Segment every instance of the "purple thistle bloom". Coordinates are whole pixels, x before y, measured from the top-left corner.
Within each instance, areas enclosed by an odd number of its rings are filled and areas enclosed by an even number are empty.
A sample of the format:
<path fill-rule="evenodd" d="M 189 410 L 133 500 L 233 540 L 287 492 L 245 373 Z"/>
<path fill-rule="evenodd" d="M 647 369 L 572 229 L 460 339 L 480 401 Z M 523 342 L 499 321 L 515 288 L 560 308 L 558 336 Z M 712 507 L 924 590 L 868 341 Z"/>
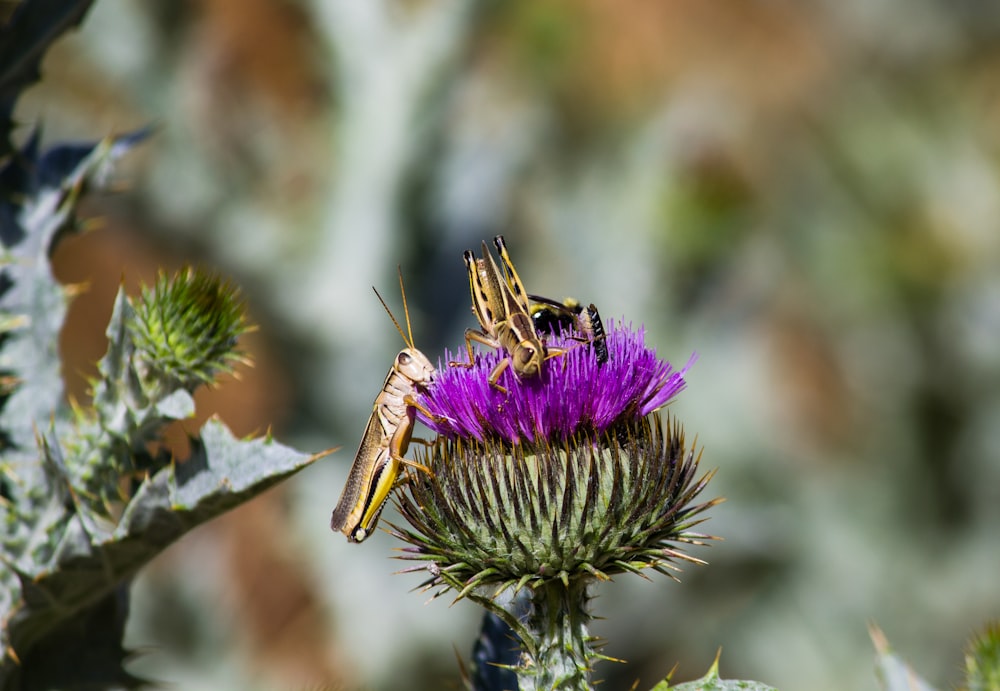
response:
<path fill-rule="evenodd" d="M 520 642 L 516 663 L 504 662 L 516 680 L 504 678 L 504 688 L 589 688 L 590 669 L 599 656 L 588 632 L 590 585 L 618 574 L 649 569 L 673 577 L 677 562 L 706 563 L 685 553 L 686 546 L 704 545 L 714 537 L 691 530 L 705 519 L 698 516 L 721 500 L 694 502 L 714 473 L 697 476 L 700 454 L 686 444 L 680 424 L 656 413 L 686 386 L 684 377 L 695 356 L 678 372 L 645 344 L 643 329 L 609 321 L 605 332 L 606 360 L 594 345 L 566 333 L 545 336 L 548 348 L 565 350 L 547 359 L 538 376 L 520 378 L 509 364 L 496 382 L 505 390 L 489 385 L 490 375 L 508 354 L 500 349 L 480 348 L 469 368 L 439 363 L 433 379 L 419 397 L 419 418 L 438 435 L 416 455 L 415 462 L 430 472 L 412 474 L 397 497 L 397 507 L 411 529 L 392 526 L 392 533 L 407 544 L 399 558 L 414 562 L 407 570 L 428 572 L 422 587 L 474 600 L 507 625 L 503 646 L 512 634 Z M 466 362 L 464 349 L 457 357 L 446 351 L 443 362 Z M 510 602 L 498 598 L 502 592 L 516 593 Z"/>
<path fill-rule="evenodd" d="M 611 359 L 600 366 L 591 347 L 586 343 L 561 335 L 547 337 L 547 346 L 567 348 L 567 353 L 547 359 L 539 377 L 521 379 L 509 366 L 497 382 L 508 390 L 505 394 L 489 385 L 488 376 L 506 354 L 503 350 L 484 349 L 479 351 L 472 367 L 449 366 L 441 363 L 433 381 L 420 400 L 429 411 L 446 420 L 439 423 L 420 413 L 420 420 L 437 433 L 450 438 L 471 437 L 481 441 L 498 438 L 513 444 L 523 441 L 564 440 L 579 431 L 603 432 L 616 423 L 641 418 L 665 405 L 685 387 L 684 375 L 697 357 L 692 356 L 681 370 L 675 371 L 669 362 L 657 358 L 655 351 L 644 344 L 644 330 L 609 320 L 605 339 Z M 467 353 L 462 351 L 458 358 L 446 351 L 444 361 L 466 361 Z"/>

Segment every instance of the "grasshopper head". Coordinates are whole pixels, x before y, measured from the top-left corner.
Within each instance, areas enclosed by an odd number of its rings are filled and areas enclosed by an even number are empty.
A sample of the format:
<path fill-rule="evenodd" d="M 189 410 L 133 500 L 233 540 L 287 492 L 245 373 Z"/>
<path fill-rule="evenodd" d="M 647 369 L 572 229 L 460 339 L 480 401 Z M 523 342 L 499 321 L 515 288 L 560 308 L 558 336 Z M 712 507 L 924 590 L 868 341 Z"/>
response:
<path fill-rule="evenodd" d="M 405 348 L 398 353 L 393 368 L 402 376 L 417 386 L 422 386 L 429 383 L 436 369 L 424 354 L 416 348 Z"/>
<path fill-rule="evenodd" d="M 544 347 L 537 341 L 523 340 L 516 346 L 511 354 L 511 360 L 513 368 L 518 375 L 524 377 L 532 377 L 538 375 L 545 357 Z"/>

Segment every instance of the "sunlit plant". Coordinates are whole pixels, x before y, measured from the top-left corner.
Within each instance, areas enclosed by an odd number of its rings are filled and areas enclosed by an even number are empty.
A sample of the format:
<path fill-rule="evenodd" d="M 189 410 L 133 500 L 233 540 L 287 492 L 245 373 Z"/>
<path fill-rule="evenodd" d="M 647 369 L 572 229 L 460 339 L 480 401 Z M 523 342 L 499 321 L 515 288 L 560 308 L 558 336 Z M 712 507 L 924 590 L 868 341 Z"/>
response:
<path fill-rule="evenodd" d="M 677 371 L 644 344 L 643 333 L 623 324 L 611 324 L 607 332 L 608 362 L 600 364 L 590 348 L 581 346 L 581 333 L 564 334 L 550 341 L 567 352 L 549 360 L 539 377 L 521 378 L 507 370 L 500 381 L 505 391 L 488 383 L 489 374 L 504 354 L 493 350 L 480 353 L 473 368 L 443 367 L 422 400 L 433 416 L 424 422 L 439 434 L 434 444 L 417 459 L 434 473 L 416 476 L 399 502 L 410 528 L 394 531 L 410 545 L 402 558 L 421 561 L 430 574 L 425 586 L 475 600 L 515 631 L 522 651 L 508 668 L 520 689 L 589 689 L 594 663 L 603 658 L 588 631 L 593 584 L 619 574 L 657 572 L 673 577 L 677 562 L 705 563 L 682 550 L 714 538 L 693 529 L 716 500 L 696 502 L 712 474 L 698 475 L 698 454 L 686 444 L 680 424 L 659 412 L 684 386 L 684 369 Z"/>

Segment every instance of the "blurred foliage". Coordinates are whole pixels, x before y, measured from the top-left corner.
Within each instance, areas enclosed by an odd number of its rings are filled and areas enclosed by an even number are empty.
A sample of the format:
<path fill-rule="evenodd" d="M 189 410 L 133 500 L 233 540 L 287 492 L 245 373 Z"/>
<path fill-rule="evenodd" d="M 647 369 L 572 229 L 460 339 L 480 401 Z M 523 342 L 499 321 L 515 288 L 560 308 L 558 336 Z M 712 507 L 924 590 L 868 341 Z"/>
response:
<path fill-rule="evenodd" d="M 910 665 L 892 651 L 883 633 L 875 627 L 871 625 L 870 633 L 877 652 L 876 665 L 876 674 L 881 687 L 885 691 L 934 691 L 933 687 L 914 671 Z"/>
<path fill-rule="evenodd" d="M 967 647 L 966 656 L 966 682 L 963 688 L 969 691 L 995 691 L 1000 688 L 1000 624 L 992 622 L 983 632 L 975 636 Z"/>
<path fill-rule="evenodd" d="M 92 408 L 65 401 L 58 342 L 74 289 L 55 280 L 50 259 L 64 239 L 85 227 L 77 215 L 85 190 L 107 186 L 113 162 L 148 136 L 145 130 L 92 143 L 63 143 L 42 149 L 38 128 L 29 133 L 23 145 L 12 149 L 6 138 L 14 128 L 9 113 L 25 87 L 39 77 L 38 64 L 52 41 L 84 15 L 89 2 L 53 4 L 44 0 L 20 4 L 0 30 L 0 52 L 4 67 L 0 79 L 0 132 L 5 140 L 0 155 L 0 490 L 0 651 L 0 690 L 137 688 L 144 682 L 123 667 L 130 653 L 122 643 L 130 604 L 129 585 L 137 570 L 188 530 L 234 507 L 315 460 L 270 440 L 237 440 L 223 424 L 211 420 L 191 442 L 191 455 L 181 460 L 162 445 L 164 427 L 194 414 L 193 392 L 241 359 L 236 340 L 248 327 L 235 288 L 202 271 L 188 270 L 170 279 L 165 276 L 134 302 L 120 289 L 107 332 L 108 349 L 91 384 Z"/>
<path fill-rule="evenodd" d="M 165 276 L 134 303 L 120 290 L 108 330 L 108 351 L 92 384 L 93 407 L 70 406 L 64 401 L 57 342 L 72 291 L 55 282 L 48 259 L 65 234 L 80 228 L 75 213 L 84 188 L 105 183 L 110 164 L 146 136 L 140 133 L 88 145 L 62 145 L 40 152 L 36 136 L 0 166 L 0 251 L 0 356 L 5 384 L 0 403 L 0 523 L 5 527 L 0 546 L 0 618 L 0 687 L 6 691 L 138 687 L 140 680 L 122 668 L 128 654 L 122 642 L 129 605 L 128 584 L 138 569 L 187 531 L 259 493 L 314 460 L 269 440 L 239 441 L 217 420 L 204 425 L 184 463 L 158 445 L 167 424 L 194 414 L 193 390 L 226 370 L 237 357 L 236 338 L 248 328 L 234 288 L 202 272 L 190 271 L 168 280 Z"/>
<path fill-rule="evenodd" d="M 1000 610 L 996 526 L 1000 516 L 1000 119 L 1000 5 L 970 1 L 735 3 L 517 0 L 501 3 L 460 0 L 199 0 L 140 3 L 99 0 L 79 33 L 60 44 L 44 65 L 46 78 L 17 107 L 20 122 L 44 113 L 51 138 L 162 122 L 129 203 L 104 203 L 98 209 L 129 238 L 156 236 L 151 250 L 217 264 L 238 277 L 274 356 L 257 370 L 293 384 L 291 403 L 277 403 L 254 424 L 284 419 L 283 433 L 311 448 L 357 443 L 374 393 L 399 343 L 368 289 L 393 285 L 395 264 L 403 262 L 418 347 L 428 353 L 457 347 L 470 319 L 460 251 L 502 231 L 531 292 L 595 302 L 605 316 L 644 322 L 661 355 L 701 355 L 674 412 L 697 434 L 726 502 L 707 528 L 726 539 L 679 589 L 623 581 L 603 591 L 596 605 L 610 655 L 630 662 L 597 670 L 611 689 L 665 676 L 677 661 L 677 680 L 698 678 L 722 645 L 729 674 L 787 688 L 836 689 L 872 686 L 872 655 L 864 624 L 875 619 L 932 685 L 946 688 L 961 666 L 961 640 Z M 159 647 L 135 668 L 193 689 L 338 684 L 386 688 L 411 669 L 433 689 L 455 680 L 452 643 L 465 655 L 475 632 L 474 610 L 421 603 L 386 561 L 392 542 L 380 534 L 356 549 L 329 533 L 325 524 L 349 464 L 342 457 L 311 470 L 295 488 L 184 544 L 140 582 L 131 640 Z"/>
<path fill-rule="evenodd" d="M 13 3 L 14 7 L 0 15 L 0 111 L 0 156 L 7 157 L 15 152 L 11 140 L 11 131 L 14 126 L 13 114 L 16 103 L 23 91 L 40 78 L 39 66 L 51 43 L 70 27 L 78 25 L 94 0 L 43 0 L 39 2 L 23 3 Z"/>

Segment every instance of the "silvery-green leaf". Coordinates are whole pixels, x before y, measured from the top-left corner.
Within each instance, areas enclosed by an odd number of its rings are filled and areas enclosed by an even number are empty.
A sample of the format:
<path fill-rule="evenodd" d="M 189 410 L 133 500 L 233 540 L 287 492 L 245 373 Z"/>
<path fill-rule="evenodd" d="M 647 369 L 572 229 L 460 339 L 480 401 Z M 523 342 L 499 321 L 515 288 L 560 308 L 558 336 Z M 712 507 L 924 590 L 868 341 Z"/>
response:
<path fill-rule="evenodd" d="M 669 677 L 652 688 L 653 691 L 775 691 L 774 687 L 759 682 L 747 680 L 736 680 L 720 679 L 718 670 L 719 658 L 718 655 L 708 672 L 700 679 L 671 686 Z"/>
<path fill-rule="evenodd" d="M 934 687 L 921 678 L 906 662 L 892 651 L 887 639 L 882 631 L 878 627 L 871 625 L 869 632 L 877 652 L 876 663 L 876 675 L 883 691 L 935 691 Z"/>
<path fill-rule="evenodd" d="M 192 441 L 192 456 L 184 462 L 166 466 L 139 486 L 113 532 L 95 531 L 81 519 L 81 511 L 71 515 L 65 524 L 59 544 L 46 564 L 32 564 L 28 559 L 10 567 L 18 577 L 22 598 L 2 615 L 6 625 L 0 637 L 3 648 L 14 652 L 21 659 L 31 656 L 37 645 L 49 646 L 49 636 L 60 633 L 67 622 L 77 621 L 135 575 L 136 571 L 184 533 L 258 494 L 311 463 L 316 457 L 292 450 L 270 439 L 236 440 L 220 421 L 210 420 L 203 428 L 199 439 Z M 19 667 L 8 653 L 0 667 L 0 689 L 5 689 Z"/>
<path fill-rule="evenodd" d="M 64 288 L 53 277 L 48 259 L 62 230 L 71 221 L 80 192 L 88 181 L 106 174 L 108 166 L 145 135 L 140 133 L 118 138 L 108 138 L 95 145 L 75 146 L 72 151 L 54 157 L 59 161 L 41 165 L 54 154 L 49 151 L 39 159 L 36 140 L 28 143 L 22 156 L 12 157 L 0 170 L 0 215 L 5 227 L 0 230 L 4 243 L 0 265 L 0 317 L 6 327 L 0 359 L 0 367 L 17 383 L 0 414 L 0 427 L 13 449 L 35 456 L 35 429 L 45 429 L 62 402 L 63 390 L 58 352 L 58 336 L 65 318 L 67 299 Z M 18 167 L 28 167 L 30 174 L 14 175 Z"/>
<path fill-rule="evenodd" d="M 5 26 L 0 26 L 0 156 L 7 154 L 12 150 L 9 139 L 13 128 L 12 115 L 17 99 L 25 89 L 39 79 L 41 62 L 51 44 L 68 29 L 79 24 L 94 0 L 35 0 L 20 3 Z"/>

